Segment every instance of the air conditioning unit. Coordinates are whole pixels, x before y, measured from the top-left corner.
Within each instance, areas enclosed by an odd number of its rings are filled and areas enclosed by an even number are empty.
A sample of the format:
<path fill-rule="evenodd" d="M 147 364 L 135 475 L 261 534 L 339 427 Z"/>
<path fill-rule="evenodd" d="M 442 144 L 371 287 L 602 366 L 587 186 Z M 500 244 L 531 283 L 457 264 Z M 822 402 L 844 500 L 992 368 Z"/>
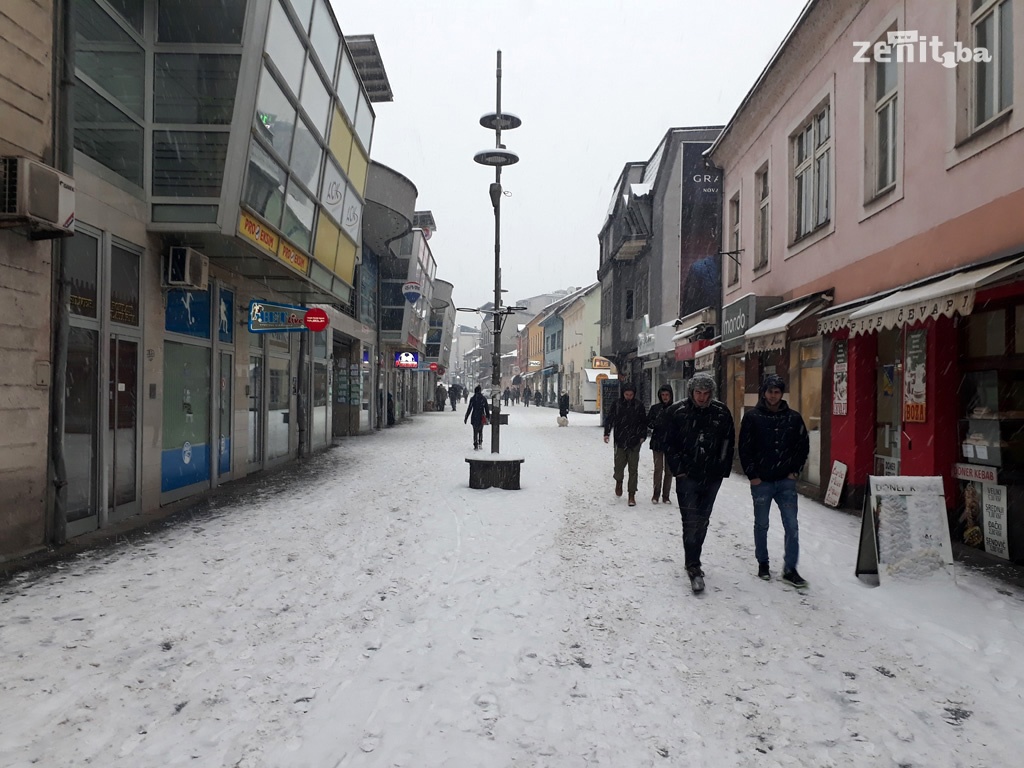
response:
<path fill-rule="evenodd" d="M 0 158 L 0 228 L 23 228 L 31 239 L 49 239 L 74 235 L 75 228 L 75 182 L 73 178 L 39 162 L 24 157 L 6 156 Z"/>
<path fill-rule="evenodd" d="M 174 246 L 170 248 L 166 265 L 164 282 L 166 286 L 179 287 L 194 290 L 208 290 L 209 258 L 191 247 L 179 246 Z"/>

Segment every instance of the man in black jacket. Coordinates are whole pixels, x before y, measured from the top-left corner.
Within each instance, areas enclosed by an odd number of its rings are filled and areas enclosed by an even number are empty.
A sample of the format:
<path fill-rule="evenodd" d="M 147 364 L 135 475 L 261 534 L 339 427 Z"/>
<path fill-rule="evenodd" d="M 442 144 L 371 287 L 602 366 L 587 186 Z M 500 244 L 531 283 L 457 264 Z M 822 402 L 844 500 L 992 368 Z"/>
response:
<path fill-rule="evenodd" d="M 665 450 L 664 439 L 667 427 L 661 418 L 673 403 L 673 392 L 671 386 L 666 384 L 661 386 L 658 391 L 658 401 L 651 406 L 648 413 L 648 425 L 650 432 L 650 447 L 652 451 L 653 465 L 653 490 L 652 503 L 658 503 L 661 497 L 665 503 L 669 503 L 673 475 L 665 465 Z"/>
<path fill-rule="evenodd" d="M 715 384 L 713 377 L 705 373 L 698 373 L 689 381 L 687 398 L 669 408 L 663 417 L 666 424 L 665 451 L 667 463 L 676 480 L 676 490 L 682 524 L 685 565 L 694 592 L 701 592 L 704 588 L 701 553 L 714 503 L 723 479 L 730 475 L 735 446 L 735 430 L 732 416 L 727 406 L 714 398 Z"/>
<path fill-rule="evenodd" d="M 756 407 L 745 414 L 742 420 L 739 441 L 740 462 L 750 484 L 753 502 L 755 555 L 759 565 L 758 577 L 766 580 L 770 579 L 767 537 L 772 500 L 778 504 L 784 529 L 784 558 L 782 580 L 798 588 L 806 588 L 807 582 L 796 572 L 799 553 L 796 482 L 809 455 L 809 438 L 802 417 L 782 399 L 786 384 L 781 377 L 769 373 L 760 386 L 760 398 Z"/>
<path fill-rule="evenodd" d="M 622 396 L 612 405 L 604 427 L 604 443 L 609 442 L 609 436 L 614 429 L 614 463 L 613 476 L 616 481 L 615 495 L 622 496 L 624 469 L 628 466 L 629 473 L 628 484 L 628 506 L 636 506 L 635 495 L 638 485 L 638 464 L 641 447 L 647 436 L 647 413 L 642 403 L 636 399 L 636 386 L 630 382 L 622 386 Z"/>

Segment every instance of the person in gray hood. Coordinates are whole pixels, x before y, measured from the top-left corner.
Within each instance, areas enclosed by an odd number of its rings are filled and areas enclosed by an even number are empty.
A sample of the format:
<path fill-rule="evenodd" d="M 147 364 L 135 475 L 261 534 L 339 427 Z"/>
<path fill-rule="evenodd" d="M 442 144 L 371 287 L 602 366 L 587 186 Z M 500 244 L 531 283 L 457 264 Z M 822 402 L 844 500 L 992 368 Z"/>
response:
<path fill-rule="evenodd" d="M 669 503 L 673 476 L 670 470 L 665 467 L 664 452 L 664 437 L 666 426 L 662 421 L 662 417 L 673 403 L 673 392 L 671 386 L 666 384 L 661 386 L 658 391 L 658 401 L 651 406 L 648 413 L 648 427 L 650 434 L 650 447 L 652 451 L 653 463 L 653 490 L 652 503 L 658 503 L 661 498 L 665 503 Z"/>
<path fill-rule="evenodd" d="M 689 381 L 687 398 L 671 406 L 664 414 L 665 429 L 664 448 L 666 461 L 676 480 L 676 492 L 681 516 L 685 565 L 694 592 L 703 591 L 704 583 L 701 556 L 713 506 L 723 479 L 730 476 L 735 447 L 735 429 L 732 415 L 727 406 L 715 398 L 715 380 L 707 373 L 698 373 Z"/>

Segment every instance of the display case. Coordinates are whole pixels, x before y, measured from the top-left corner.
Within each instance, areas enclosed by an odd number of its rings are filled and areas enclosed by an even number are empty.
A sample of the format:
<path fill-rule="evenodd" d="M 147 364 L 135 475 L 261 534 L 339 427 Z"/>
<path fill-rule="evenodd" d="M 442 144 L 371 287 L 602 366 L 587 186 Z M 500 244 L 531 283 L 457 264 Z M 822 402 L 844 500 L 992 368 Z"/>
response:
<path fill-rule="evenodd" d="M 965 374 L 962 388 L 963 408 L 960 423 L 960 451 L 962 460 L 972 463 L 1007 469 L 1014 473 L 1024 471 L 1024 372 L 1012 371 L 980 371 Z"/>

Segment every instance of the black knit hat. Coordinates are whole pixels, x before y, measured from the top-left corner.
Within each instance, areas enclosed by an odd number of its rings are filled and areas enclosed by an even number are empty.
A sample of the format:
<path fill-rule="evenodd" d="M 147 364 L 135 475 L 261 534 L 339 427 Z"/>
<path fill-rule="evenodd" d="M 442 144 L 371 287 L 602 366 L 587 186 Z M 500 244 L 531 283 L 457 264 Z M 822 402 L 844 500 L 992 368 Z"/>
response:
<path fill-rule="evenodd" d="M 776 374 L 768 374 L 763 379 L 759 388 L 759 392 L 762 397 L 769 388 L 777 388 L 784 393 L 786 390 L 785 382 L 782 377 Z"/>
<path fill-rule="evenodd" d="M 627 382 L 622 385 L 622 389 L 621 390 L 623 394 L 627 391 L 633 391 L 635 395 L 637 390 L 636 385 L 631 382 Z"/>

